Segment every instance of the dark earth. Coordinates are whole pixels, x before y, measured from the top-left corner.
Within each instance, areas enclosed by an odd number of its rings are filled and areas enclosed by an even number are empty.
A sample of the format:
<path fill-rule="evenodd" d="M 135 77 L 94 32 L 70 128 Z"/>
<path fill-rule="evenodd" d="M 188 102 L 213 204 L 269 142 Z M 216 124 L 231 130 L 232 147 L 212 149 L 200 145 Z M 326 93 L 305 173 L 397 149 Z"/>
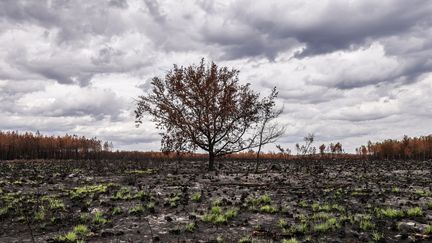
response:
<path fill-rule="evenodd" d="M 0 242 L 86 242 L 432 242 L 432 161 L 370 161 L 366 159 L 325 159 L 321 160 L 304 158 L 295 160 L 271 160 L 261 162 L 261 173 L 252 173 L 253 161 L 219 160 L 218 172 L 206 172 L 206 161 L 147 161 L 135 162 L 113 161 L 22 161 L 0 162 Z"/>

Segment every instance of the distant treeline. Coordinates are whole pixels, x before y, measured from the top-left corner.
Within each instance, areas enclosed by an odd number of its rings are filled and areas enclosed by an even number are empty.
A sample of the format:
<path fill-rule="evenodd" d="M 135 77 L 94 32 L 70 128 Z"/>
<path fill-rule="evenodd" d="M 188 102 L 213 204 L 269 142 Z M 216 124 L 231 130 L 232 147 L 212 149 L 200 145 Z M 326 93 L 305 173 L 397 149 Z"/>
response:
<path fill-rule="evenodd" d="M 104 150 L 108 151 L 111 147 L 110 143 L 102 143 L 102 141 L 95 138 L 80 137 L 76 135 L 54 136 L 47 136 L 41 135 L 38 131 L 34 134 L 29 132 L 23 133 L 19 133 L 14 131 L 2 132 L 0 130 L 0 159 L 4 160 L 21 159 L 93 159 L 98 157 L 99 153 Z"/>
<path fill-rule="evenodd" d="M 409 137 L 405 135 L 401 140 L 388 139 L 381 142 L 372 143 L 370 140 L 367 145 L 364 145 L 356 149 L 357 154 L 364 156 L 369 156 L 374 158 L 385 159 L 432 159 L 432 135 L 417 137 Z"/>
<path fill-rule="evenodd" d="M 34 133 L 29 132 L 21 133 L 14 131 L 10 131 L 4 132 L 0 131 L 0 160 L 29 159 L 103 159 L 130 160 L 153 159 L 166 159 L 182 157 L 193 158 L 206 158 L 205 154 L 193 154 L 185 153 L 181 154 L 173 153 L 151 152 L 129 151 L 113 151 L 113 145 L 109 142 L 104 142 L 95 138 L 87 138 L 83 136 L 72 135 L 56 136 L 50 136 L 42 135 L 38 132 Z"/>

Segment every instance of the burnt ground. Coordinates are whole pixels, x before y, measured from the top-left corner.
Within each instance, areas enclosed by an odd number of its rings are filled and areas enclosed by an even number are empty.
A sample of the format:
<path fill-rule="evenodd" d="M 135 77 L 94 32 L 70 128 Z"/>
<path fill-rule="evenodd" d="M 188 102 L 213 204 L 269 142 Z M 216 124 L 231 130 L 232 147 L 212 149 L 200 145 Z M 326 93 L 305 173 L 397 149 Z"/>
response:
<path fill-rule="evenodd" d="M 179 165 L 173 161 L 127 162 L 75 161 L 24 161 L 0 162 L 0 242 L 31 242 L 33 237 L 36 242 L 290 242 L 432 242 L 432 161 L 403 161 L 327 160 L 319 161 L 305 159 L 294 161 L 264 161 L 259 174 L 247 173 L 252 164 L 247 161 L 220 161 L 218 172 L 205 172 L 206 161 L 184 161 Z"/>

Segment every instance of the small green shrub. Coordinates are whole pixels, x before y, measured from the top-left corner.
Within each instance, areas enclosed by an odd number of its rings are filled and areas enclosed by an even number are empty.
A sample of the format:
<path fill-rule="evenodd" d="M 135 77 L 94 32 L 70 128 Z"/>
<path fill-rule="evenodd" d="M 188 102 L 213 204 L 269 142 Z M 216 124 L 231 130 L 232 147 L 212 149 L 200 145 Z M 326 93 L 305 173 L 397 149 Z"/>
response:
<path fill-rule="evenodd" d="M 329 218 L 323 223 L 318 224 L 314 226 L 314 231 L 321 233 L 327 232 L 335 229 L 340 228 L 340 227 L 339 223 L 338 223 L 336 218 Z"/>
<path fill-rule="evenodd" d="M 122 208 L 117 206 L 118 207 L 113 208 L 112 215 L 119 215 L 123 213 L 123 212 Z"/>
<path fill-rule="evenodd" d="M 83 236 L 84 236 L 88 235 L 89 231 L 86 225 L 84 225 L 80 224 L 80 225 L 75 226 L 73 230 L 76 234 Z"/>
<path fill-rule="evenodd" d="M 188 232 L 192 233 L 194 232 L 196 228 L 196 224 L 193 222 L 189 223 L 185 226 L 185 231 Z"/>
<path fill-rule="evenodd" d="M 95 213 L 92 221 L 95 224 L 99 225 L 103 225 L 108 222 L 107 221 L 103 216 L 103 213 L 99 211 Z"/>
<path fill-rule="evenodd" d="M 432 225 L 427 225 L 429 226 L 425 227 L 424 232 L 425 234 L 432 235 Z"/>
<path fill-rule="evenodd" d="M 274 213 L 278 212 L 278 210 L 275 206 L 269 205 L 265 205 L 260 207 L 260 212 L 267 213 Z"/>
<path fill-rule="evenodd" d="M 285 239 L 281 242 L 284 243 L 298 243 L 297 239 L 293 238 L 292 238 L 288 240 Z"/>
<path fill-rule="evenodd" d="M 378 217 L 396 218 L 400 218 L 404 216 L 404 212 L 401 210 L 390 208 L 387 208 L 383 209 L 376 209 L 376 213 Z"/>
<path fill-rule="evenodd" d="M 377 242 L 382 240 L 384 238 L 383 234 L 375 231 L 372 233 L 372 239 Z"/>
<path fill-rule="evenodd" d="M 201 200 L 201 199 L 202 196 L 200 192 L 197 192 L 192 195 L 191 200 L 195 202 L 200 202 Z"/>
<path fill-rule="evenodd" d="M 364 219 L 361 219 L 359 223 L 360 229 L 364 230 L 362 231 L 367 231 L 371 229 L 374 229 L 375 228 L 375 224 L 371 222 L 371 220 L 366 218 L 362 218 Z"/>
<path fill-rule="evenodd" d="M 287 228 L 288 226 L 288 222 L 284 219 L 279 219 L 278 224 L 279 227 L 283 229 Z"/>
<path fill-rule="evenodd" d="M 136 215 L 140 215 L 144 213 L 144 207 L 141 205 L 137 205 L 129 209 L 129 214 Z"/>
<path fill-rule="evenodd" d="M 424 216 L 423 215 L 423 213 L 422 208 L 418 207 L 413 207 L 415 208 L 409 208 L 406 212 L 407 216 L 412 217 Z"/>
<path fill-rule="evenodd" d="M 239 241 L 239 243 L 252 243 L 252 238 L 249 236 L 246 236 L 242 237 Z"/>

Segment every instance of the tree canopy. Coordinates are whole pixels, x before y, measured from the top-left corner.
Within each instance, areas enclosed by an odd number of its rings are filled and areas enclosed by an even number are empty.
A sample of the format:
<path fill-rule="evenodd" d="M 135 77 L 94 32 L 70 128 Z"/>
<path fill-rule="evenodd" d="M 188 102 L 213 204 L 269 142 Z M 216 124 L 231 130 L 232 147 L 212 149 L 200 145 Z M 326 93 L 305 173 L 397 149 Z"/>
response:
<path fill-rule="evenodd" d="M 152 120 L 161 131 L 162 138 L 161 143 L 163 151 L 194 151 L 199 148 L 209 153 L 209 170 L 213 170 L 215 157 L 242 151 L 263 145 L 263 142 L 271 142 L 275 139 L 260 138 L 260 132 L 262 128 L 262 122 L 268 120 L 269 110 L 273 109 L 275 105 L 276 90 L 274 89 L 269 97 L 261 98 L 259 93 L 252 90 L 249 84 L 241 84 L 238 77 L 239 71 L 225 67 L 218 67 L 215 63 L 207 64 L 203 58 L 198 65 L 191 65 L 187 67 L 180 67 L 176 65 L 166 74 L 165 78 L 154 77 L 151 82 L 151 89 L 145 94 L 138 97 L 135 113 L 137 126 L 141 124 L 145 115 L 150 115 Z"/>

